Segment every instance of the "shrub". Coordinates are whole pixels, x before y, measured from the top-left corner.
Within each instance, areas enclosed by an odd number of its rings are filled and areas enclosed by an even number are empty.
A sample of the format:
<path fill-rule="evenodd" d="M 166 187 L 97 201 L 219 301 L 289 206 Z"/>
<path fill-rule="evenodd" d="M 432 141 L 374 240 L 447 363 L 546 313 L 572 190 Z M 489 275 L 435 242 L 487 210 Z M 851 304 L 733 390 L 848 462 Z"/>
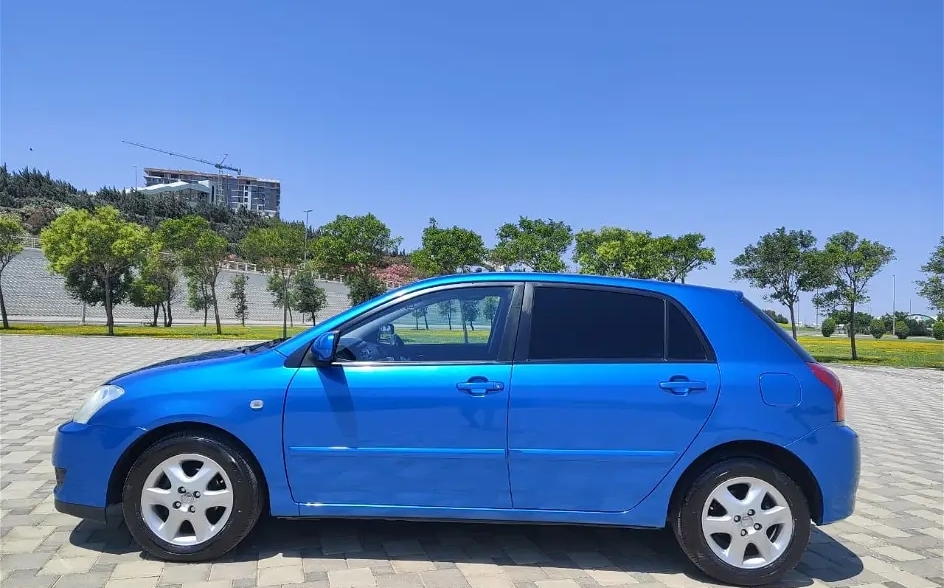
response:
<path fill-rule="evenodd" d="M 869 325 L 869 331 L 872 336 L 876 339 L 880 339 L 885 333 L 885 326 L 883 321 L 879 319 L 873 319 Z"/>
<path fill-rule="evenodd" d="M 944 321 L 939 320 L 935 322 L 932 328 L 932 334 L 935 339 L 940 340 L 944 340 Z"/>
<path fill-rule="evenodd" d="M 836 327 L 836 323 L 834 319 L 830 318 L 826 318 L 822 323 L 821 328 L 822 335 L 825 337 L 830 337 L 835 331 Z"/>
<path fill-rule="evenodd" d="M 767 309 L 763 311 L 774 321 L 779 324 L 789 324 L 789 320 L 783 315 L 771 309 Z"/>
<path fill-rule="evenodd" d="M 901 320 L 900 320 L 895 323 L 895 333 L 898 338 L 903 340 L 908 338 L 910 332 L 907 323 Z"/>

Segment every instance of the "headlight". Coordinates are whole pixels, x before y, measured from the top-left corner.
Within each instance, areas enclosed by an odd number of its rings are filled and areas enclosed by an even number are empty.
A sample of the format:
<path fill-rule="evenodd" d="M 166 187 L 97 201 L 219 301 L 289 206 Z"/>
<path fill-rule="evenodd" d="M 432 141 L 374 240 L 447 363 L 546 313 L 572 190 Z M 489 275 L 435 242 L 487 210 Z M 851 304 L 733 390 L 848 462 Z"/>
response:
<path fill-rule="evenodd" d="M 103 407 L 108 403 L 120 397 L 125 392 L 122 388 L 112 385 L 106 385 L 101 387 L 89 397 L 76 413 L 72 420 L 79 424 L 87 424 L 90 419 Z"/>

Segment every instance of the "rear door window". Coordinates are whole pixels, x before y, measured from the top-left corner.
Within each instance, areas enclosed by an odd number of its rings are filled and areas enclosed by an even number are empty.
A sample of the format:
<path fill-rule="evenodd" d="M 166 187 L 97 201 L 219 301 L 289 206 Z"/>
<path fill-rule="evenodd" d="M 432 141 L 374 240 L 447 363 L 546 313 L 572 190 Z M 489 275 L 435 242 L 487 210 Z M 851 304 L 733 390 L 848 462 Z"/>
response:
<path fill-rule="evenodd" d="M 668 332 L 667 361 L 708 361 L 709 355 L 701 337 L 690 320 L 685 315 L 675 303 L 668 303 Z"/>
<path fill-rule="evenodd" d="M 661 298 L 638 293 L 588 288 L 559 286 L 535 286 L 531 312 L 531 323 L 528 351 L 528 361 L 663 361 L 665 353 L 665 302 Z"/>

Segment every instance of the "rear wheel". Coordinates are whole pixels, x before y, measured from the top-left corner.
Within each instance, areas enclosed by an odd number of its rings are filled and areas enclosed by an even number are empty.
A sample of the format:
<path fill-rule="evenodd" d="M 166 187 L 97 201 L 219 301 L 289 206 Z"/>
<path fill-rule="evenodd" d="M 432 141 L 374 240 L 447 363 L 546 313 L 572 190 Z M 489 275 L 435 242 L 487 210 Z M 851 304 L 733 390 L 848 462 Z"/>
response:
<path fill-rule="evenodd" d="M 692 562 L 709 576 L 729 584 L 754 586 L 772 582 L 795 567 L 807 547 L 810 533 L 810 512 L 805 496 L 796 483 L 778 468 L 762 460 L 751 458 L 731 458 L 714 465 L 701 474 L 680 502 L 673 517 L 673 529 L 683 550 Z"/>
<path fill-rule="evenodd" d="M 125 481 L 123 492 L 123 510 L 126 523 L 132 535 L 145 551 L 159 558 L 174 561 L 200 561 L 217 558 L 234 548 L 254 527 L 262 511 L 262 494 L 257 474 L 241 452 L 221 441 L 199 433 L 180 433 L 166 437 L 150 447 L 136 460 Z"/>

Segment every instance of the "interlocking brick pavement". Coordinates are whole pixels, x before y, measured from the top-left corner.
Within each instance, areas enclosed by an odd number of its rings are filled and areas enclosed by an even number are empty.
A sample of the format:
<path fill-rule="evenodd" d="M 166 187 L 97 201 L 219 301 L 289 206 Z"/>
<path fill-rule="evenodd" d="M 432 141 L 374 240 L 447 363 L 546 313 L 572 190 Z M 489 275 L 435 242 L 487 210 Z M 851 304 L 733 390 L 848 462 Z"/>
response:
<path fill-rule="evenodd" d="M 72 415 L 82 400 L 108 376 L 166 358 L 239 343 L 235 342 L 0 336 L 0 588 L 52 587 L 61 588 L 245 588 L 263 586 L 302 588 L 380 587 L 395 588 L 579 588 L 627 586 L 638 588 L 681 588 L 710 583 L 686 561 L 669 532 L 540 526 L 328 521 L 263 521 L 243 545 L 220 561 L 201 564 L 169 564 L 142 557 L 123 525 L 105 528 L 54 512 L 52 500 L 53 474 L 49 460 L 54 428 Z M 846 389 L 848 419 L 862 436 L 863 468 L 856 512 L 850 519 L 814 531 L 812 543 L 798 568 L 782 583 L 789 586 L 924 588 L 943 585 L 944 515 L 942 452 L 944 445 L 944 377 L 939 371 L 836 367 Z"/>

